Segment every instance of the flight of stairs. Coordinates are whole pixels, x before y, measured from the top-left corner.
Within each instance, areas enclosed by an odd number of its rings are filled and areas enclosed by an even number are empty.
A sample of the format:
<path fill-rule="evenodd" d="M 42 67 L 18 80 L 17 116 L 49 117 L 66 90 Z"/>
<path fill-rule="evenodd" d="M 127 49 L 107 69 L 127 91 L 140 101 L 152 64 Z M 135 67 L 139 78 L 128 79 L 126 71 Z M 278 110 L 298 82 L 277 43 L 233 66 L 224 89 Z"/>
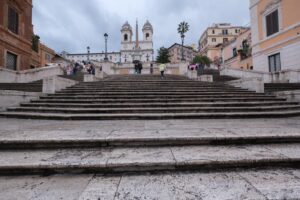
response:
<path fill-rule="evenodd" d="M 218 83 L 204 83 L 187 80 L 183 77 L 167 76 L 167 80 L 161 80 L 159 76 L 118 76 L 108 77 L 105 81 L 90 83 L 82 83 L 52 95 L 43 96 L 38 100 L 22 104 L 17 108 L 9 108 L 7 112 L 1 113 L 1 116 L 20 118 L 55 119 L 50 121 L 32 120 L 5 119 L 8 127 L 4 126 L 0 131 L 0 174 L 11 175 L 16 174 L 20 175 L 35 174 L 49 175 L 59 173 L 70 173 L 74 175 L 86 173 L 116 173 L 141 172 L 188 171 L 193 170 L 200 171 L 213 170 L 220 171 L 229 170 L 266 168 L 271 171 L 275 168 L 300 168 L 300 133 L 297 127 L 293 127 L 293 123 L 283 126 L 285 119 L 278 119 L 280 123 L 271 120 L 267 122 L 263 119 L 249 122 L 249 117 L 282 117 L 300 115 L 299 104 L 233 87 Z M 238 120 L 218 119 L 193 120 L 193 118 L 247 118 Z M 184 120 L 158 120 L 151 121 L 147 119 L 184 119 Z M 103 119 L 108 121 L 90 121 L 92 120 Z M 121 119 L 118 121 L 109 121 L 109 119 Z M 128 120 L 126 119 L 146 119 L 148 120 Z M 69 119 L 86 121 L 68 121 Z"/>
<path fill-rule="evenodd" d="M 109 77 L 103 81 L 88 83 L 81 83 L 52 95 L 42 96 L 37 100 L 33 100 L 28 103 L 22 103 L 20 107 L 8 108 L 6 112 L 0 113 L 0 116 L 20 118 L 45 119 L 88 120 L 115 120 L 138 119 L 189 119 L 212 118 L 251 118 L 300 116 L 300 107 L 299 103 L 293 102 L 288 102 L 284 99 L 269 95 L 259 94 L 242 89 L 229 86 L 222 82 L 212 83 L 205 83 L 188 80 L 184 77 L 176 76 L 168 76 L 166 80 L 161 80 L 160 76 L 148 75 L 141 75 L 139 76 L 129 75 L 127 76 L 113 76 Z"/>

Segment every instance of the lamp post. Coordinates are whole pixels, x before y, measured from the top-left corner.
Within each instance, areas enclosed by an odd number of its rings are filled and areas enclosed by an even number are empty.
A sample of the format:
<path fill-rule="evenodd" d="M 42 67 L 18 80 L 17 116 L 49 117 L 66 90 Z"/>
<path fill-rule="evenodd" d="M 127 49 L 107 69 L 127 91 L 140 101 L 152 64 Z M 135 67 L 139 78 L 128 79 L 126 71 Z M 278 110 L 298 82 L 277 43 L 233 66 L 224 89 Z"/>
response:
<path fill-rule="evenodd" d="M 88 45 L 87 50 L 87 60 L 89 63 L 90 59 L 90 47 Z"/>
<path fill-rule="evenodd" d="M 104 34 L 105 42 L 105 56 L 104 60 L 107 61 L 108 61 L 107 52 L 107 46 L 108 34 L 106 33 Z"/>

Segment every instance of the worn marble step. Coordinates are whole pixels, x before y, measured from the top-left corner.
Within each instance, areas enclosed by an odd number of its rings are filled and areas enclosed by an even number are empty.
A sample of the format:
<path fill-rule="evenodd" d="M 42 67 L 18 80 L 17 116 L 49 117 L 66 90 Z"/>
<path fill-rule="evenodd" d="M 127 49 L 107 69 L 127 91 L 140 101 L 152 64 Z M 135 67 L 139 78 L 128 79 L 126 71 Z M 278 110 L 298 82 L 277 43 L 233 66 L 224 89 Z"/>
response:
<path fill-rule="evenodd" d="M 110 102 L 119 103 L 144 103 L 161 102 L 159 103 L 176 102 L 234 102 L 238 101 L 241 102 L 264 101 L 282 101 L 286 100 L 282 98 L 266 97 L 238 97 L 216 98 L 213 97 L 209 98 L 201 98 L 203 97 L 195 98 L 191 98 L 185 97 L 187 98 L 157 98 L 153 99 L 147 98 L 122 99 L 121 98 L 107 99 L 103 98 L 87 99 L 45 99 L 31 100 L 31 102 L 36 103 L 92 103 L 112 103 Z"/>
<path fill-rule="evenodd" d="M 115 147 L 146 147 L 187 146 L 208 146 L 245 145 L 249 145 L 284 144 L 300 144 L 300 132 L 293 129 L 264 129 L 259 132 L 252 130 L 236 130 L 233 132 L 221 130 L 222 129 L 202 130 L 197 129 L 189 130 L 151 130 L 129 131 L 121 130 L 110 132 L 112 131 L 98 130 L 89 131 L 77 130 L 55 130 L 41 131 L 32 130 L 22 131 L 22 130 L 4 133 L 0 133 L 0 150 L 9 150 L 26 149 L 30 150 L 37 149 L 55 149 L 82 148 Z"/>
<path fill-rule="evenodd" d="M 99 113 L 97 114 L 104 113 L 112 113 L 110 114 L 117 113 L 188 113 L 186 112 L 192 113 L 211 112 L 215 113 L 222 112 L 229 112 L 227 113 L 236 112 L 253 112 L 257 111 L 258 112 L 279 111 L 300 110 L 300 105 L 290 106 L 283 105 L 281 106 L 247 107 L 220 107 L 216 108 L 212 107 L 186 107 L 182 108 L 178 107 L 167 108 L 163 107 L 155 107 L 157 108 L 150 107 L 134 108 L 136 107 L 124 108 L 58 108 L 40 107 L 36 108 L 24 107 L 15 107 L 7 108 L 7 111 L 14 112 L 29 112 L 50 113 L 62 113 L 79 114 Z"/>
<path fill-rule="evenodd" d="M 156 87 L 149 86 L 145 86 L 147 87 L 98 87 L 74 88 L 68 88 L 61 91 L 123 91 L 121 90 L 130 91 L 154 91 L 152 90 L 161 91 L 168 91 L 169 89 L 173 91 L 181 90 L 188 91 L 232 91 L 246 91 L 248 90 L 237 88 L 226 88 L 214 87 L 210 88 L 198 87 L 187 87 L 183 86 L 179 87 L 160 87 L 154 86 Z"/>
<path fill-rule="evenodd" d="M 12 150 L 0 151 L 0 174 L 32 174 L 36 173 L 40 174 L 55 173 L 76 173 L 107 172 L 112 173 L 145 171 L 143 172 L 158 171 L 206 170 L 219 170 L 240 168 L 269 167 L 277 166 L 278 167 L 289 167 L 300 168 L 300 144 L 270 144 L 268 145 L 253 145 L 231 146 L 216 146 L 218 147 L 206 146 L 172 147 L 152 147 L 110 148 L 70 149 L 40 150 Z"/>
<path fill-rule="evenodd" d="M 171 88 L 165 89 L 157 89 L 151 88 L 140 90 L 142 89 L 129 89 L 131 88 L 118 90 L 112 89 L 108 89 L 102 88 L 104 89 L 98 89 L 92 90 L 88 89 L 84 90 L 72 90 L 68 89 L 57 92 L 56 94 L 90 94 L 105 93 L 109 92 L 110 93 L 131 93 L 135 92 L 140 93 L 144 92 L 149 93 L 154 93 L 158 92 L 159 93 L 170 92 L 179 93 L 183 92 L 192 93 L 192 92 L 199 93 L 218 93 L 222 92 L 229 93 L 233 93 L 231 92 L 237 93 L 241 92 L 242 93 L 254 93 L 252 92 L 247 90 L 239 89 L 229 89 L 231 90 L 215 89 L 206 90 L 198 89 L 192 89 L 192 90 L 188 88 L 182 90 L 182 89 Z"/>
<path fill-rule="evenodd" d="M 149 95 L 171 95 L 173 96 L 180 95 L 226 95 L 247 94 L 256 94 L 258 93 L 248 91 L 238 92 L 226 92 L 222 91 L 216 92 L 211 92 L 205 91 L 207 92 L 195 91 L 152 91 L 137 92 L 133 91 L 129 92 L 112 92 L 106 91 L 108 92 L 87 93 L 81 94 L 83 93 L 72 93 L 72 95 L 80 96 L 84 96 L 95 95 L 93 96 L 102 95 L 100 96 L 107 95 L 134 95 L 138 96 Z M 60 92 L 60 93 L 53 94 L 49 94 L 46 96 L 53 97 L 70 96 L 70 93 L 69 93 Z"/>
<path fill-rule="evenodd" d="M 254 101 L 252 102 L 212 102 L 214 103 L 208 102 L 203 103 L 199 102 L 194 102 L 172 103 L 157 103 L 153 102 L 149 103 L 116 103 L 112 102 L 108 103 L 56 103 L 21 103 L 22 108 L 23 107 L 47 107 L 68 108 L 130 108 L 153 107 L 167 107 L 165 108 L 174 107 L 232 107 L 236 106 L 241 107 L 245 107 L 268 106 L 286 106 L 299 105 L 299 103 L 297 102 L 275 101 L 263 102 L 258 102 Z"/>
<path fill-rule="evenodd" d="M 173 95 L 167 94 L 151 95 L 153 94 L 136 95 L 132 94 L 128 95 L 124 95 L 118 94 L 120 95 L 75 95 L 69 96 L 71 95 L 61 96 L 41 96 L 40 99 L 115 99 L 113 98 L 122 99 L 139 99 L 143 98 L 150 99 L 167 99 L 165 98 L 171 99 L 192 98 L 211 98 L 215 99 L 226 98 L 244 97 L 255 98 L 264 98 L 268 97 L 268 98 L 272 97 L 275 98 L 275 96 L 273 96 L 269 95 L 269 96 L 257 94 L 208 94 L 210 95 L 204 94 L 181 94 Z"/>
<path fill-rule="evenodd" d="M 289 117 L 300 116 L 300 109 L 295 109 L 293 110 L 276 111 L 272 111 L 266 112 L 267 111 L 257 112 L 229 112 L 231 113 L 226 112 L 212 113 L 208 112 L 196 113 L 137 113 L 127 114 L 129 113 L 123 114 L 91 114 L 93 113 L 86 114 L 82 114 L 48 113 L 24 112 L 1 112 L 0 116 L 5 117 L 15 118 L 30 119 L 38 119 L 61 120 L 150 120 L 173 119 L 206 119 L 213 118 L 211 119 L 224 118 L 272 118 Z"/>

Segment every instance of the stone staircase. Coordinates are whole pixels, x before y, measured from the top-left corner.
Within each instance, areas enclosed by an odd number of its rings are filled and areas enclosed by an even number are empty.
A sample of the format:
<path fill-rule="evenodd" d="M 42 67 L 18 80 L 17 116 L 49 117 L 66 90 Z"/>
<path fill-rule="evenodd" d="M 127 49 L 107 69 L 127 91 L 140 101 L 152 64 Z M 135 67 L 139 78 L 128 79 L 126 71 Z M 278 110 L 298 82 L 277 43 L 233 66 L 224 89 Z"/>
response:
<path fill-rule="evenodd" d="M 183 77 L 167 76 L 167 80 L 161 80 L 159 76 L 146 76 L 112 76 L 101 82 L 87 83 L 82 83 L 53 95 L 41 96 L 39 100 L 21 104 L 20 107 L 9 109 L 0 116 L 19 118 L 52 119 L 50 120 L 25 120 L 0 118 L 0 174 L 7 175 L 16 175 L 37 174 L 48 175 L 60 173 L 76 174 L 91 173 L 108 173 L 155 172 L 174 171 L 174 173 L 193 170 L 205 172 L 209 170 L 223 171 L 227 170 L 235 171 L 239 169 L 256 170 L 262 168 L 271 171 L 275 168 L 283 169 L 300 168 L 300 134 L 297 122 L 299 118 L 279 119 L 268 119 L 272 117 L 282 117 L 299 115 L 300 111 L 299 104 L 268 96 L 229 86 L 223 83 L 204 83 L 187 80 Z M 198 120 L 198 118 L 240 118 L 239 120 L 231 119 L 204 119 Z M 265 119 L 248 119 L 251 118 L 267 117 Z M 148 120 L 150 119 L 168 119 L 166 120 Z"/>
<path fill-rule="evenodd" d="M 42 92 L 42 89 L 43 85 L 42 80 L 38 80 L 40 81 L 37 81 L 29 83 L 0 83 L 0 90 L 10 90 L 26 92 Z"/>
<path fill-rule="evenodd" d="M 52 95 L 42 96 L 37 100 L 33 100 L 28 103 L 22 103 L 20 107 L 8 108 L 6 112 L 0 113 L 0 116 L 17 118 L 83 120 L 113 120 L 136 119 L 190 119 L 213 118 L 246 118 L 279 117 L 297 116 L 300 115 L 300 107 L 299 103 L 293 102 L 288 102 L 284 99 L 269 95 L 259 94 L 242 89 L 232 87 L 221 82 L 213 83 L 204 83 L 188 80 L 184 77 L 176 76 L 168 76 L 166 80 L 161 80 L 159 76 L 148 75 L 136 76 L 113 76 L 99 82 L 85 83 L 81 83 L 72 87 Z"/>
<path fill-rule="evenodd" d="M 70 121 L 54 121 L 46 123 L 40 121 L 24 120 L 22 124 L 22 130 L 6 130 L 5 126 L 0 132 L 0 175 L 14 175 L 39 174 L 48 175 L 60 173 L 76 174 L 91 173 L 117 173 L 140 172 L 188 171 L 193 170 L 204 172 L 214 170 L 218 171 L 244 169 L 253 169 L 262 168 L 270 170 L 277 168 L 300 168 L 300 134 L 297 128 L 293 127 L 287 128 L 281 126 L 282 121 L 249 122 L 219 121 L 211 122 L 207 120 L 201 121 L 181 120 L 151 121 L 119 121 L 115 123 L 108 121 L 80 121 L 75 123 Z M 14 127 L 12 122 L 6 122 L 10 127 Z M 275 122 L 274 128 L 266 128 Z"/>

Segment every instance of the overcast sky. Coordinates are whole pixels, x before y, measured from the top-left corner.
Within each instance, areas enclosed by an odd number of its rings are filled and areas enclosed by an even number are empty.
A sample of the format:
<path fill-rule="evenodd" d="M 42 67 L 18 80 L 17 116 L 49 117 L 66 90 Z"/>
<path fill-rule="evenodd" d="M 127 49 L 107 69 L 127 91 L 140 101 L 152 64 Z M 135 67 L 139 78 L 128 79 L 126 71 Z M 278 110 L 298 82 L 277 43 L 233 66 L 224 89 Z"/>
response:
<path fill-rule="evenodd" d="M 206 28 L 214 23 L 219 23 L 228 22 L 234 25 L 249 25 L 250 20 L 249 11 L 249 0 L 33 0 L 33 21 L 35 34 L 37 34 L 41 37 L 41 41 L 58 52 L 65 50 L 70 53 L 79 53 L 86 52 L 86 47 L 91 46 L 91 52 L 100 52 L 104 51 L 104 39 L 103 34 L 107 32 L 109 34 L 108 51 L 119 51 L 121 38 L 120 31 L 122 25 L 128 20 L 134 29 L 137 17 L 139 22 L 140 38 L 142 37 L 141 29 L 147 19 L 151 22 L 154 28 L 154 44 L 155 52 L 160 46 L 168 47 L 176 42 L 180 43 L 180 38 L 177 32 L 178 24 L 182 21 L 187 21 L 190 25 L 190 30 L 186 35 L 186 44 L 197 43 L 201 34 Z"/>

